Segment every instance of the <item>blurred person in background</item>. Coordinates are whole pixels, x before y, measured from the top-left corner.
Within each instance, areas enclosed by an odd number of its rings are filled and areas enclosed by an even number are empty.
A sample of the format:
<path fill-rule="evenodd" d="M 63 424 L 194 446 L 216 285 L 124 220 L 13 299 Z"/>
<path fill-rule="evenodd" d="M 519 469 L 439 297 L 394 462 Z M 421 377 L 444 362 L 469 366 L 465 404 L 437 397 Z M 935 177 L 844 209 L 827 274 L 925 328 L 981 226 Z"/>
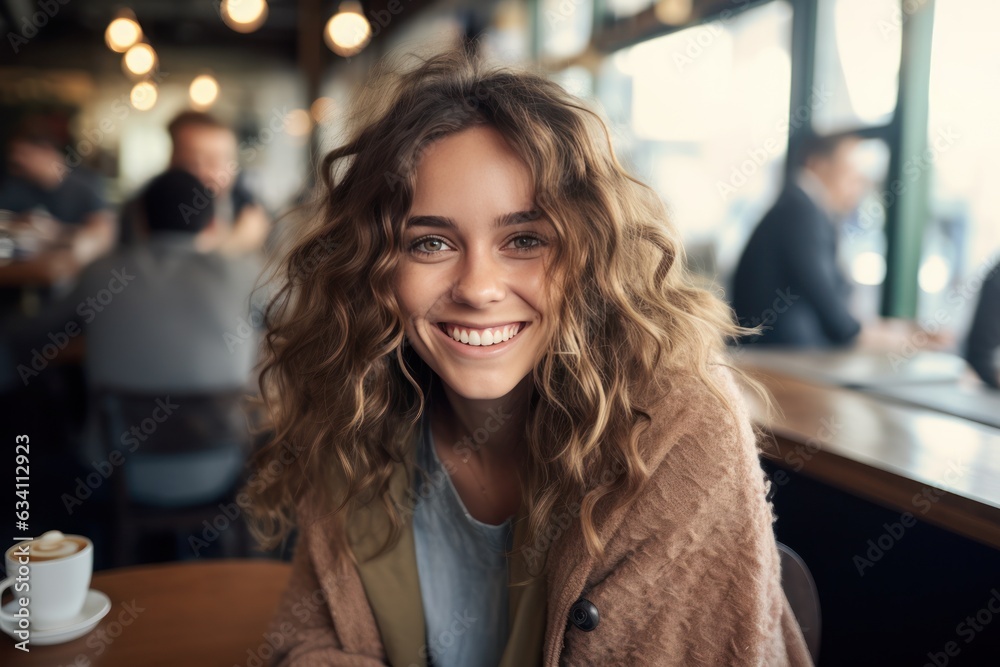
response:
<path fill-rule="evenodd" d="M 85 377 L 90 392 L 104 388 L 142 392 L 211 392 L 249 387 L 252 370 L 257 361 L 256 330 L 247 324 L 256 321 L 250 299 L 262 264 L 255 254 L 233 257 L 218 252 L 221 238 L 210 198 L 198 178 L 185 171 L 174 168 L 155 178 L 145 190 L 144 203 L 149 235 L 129 247 L 119 249 L 85 268 L 71 292 L 34 319 L 19 318 L 5 324 L 20 381 L 29 382 L 46 370 L 33 363 L 34 352 L 50 342 L 52 331 L 58 336 L 85 335 Z M 242 468 L 244 452 L 221 452 L 198 467 L 198 475 L 175 480 L 162 471 L 151 470 L 136 488 L 135 495 L 164 503 L 183 495 L 208 493 L 236 476 Z M 90 405 L 80 458 L 83 467 L 106 456 L 97 434 L 96 414 Z"/>
<path fill-rule="evenodd" d="M 202 183 L 208 195 L 214 199 L 213 206 L 217 220 L 216 233 L 220 236 L 218 250 L 226 254 L 236 255 L 261 251 L 271 230 L 272 222 L 267 212 L 242 182 L 238 166 L 238 146 L 236 136 L 232 129 L 207 113 L 186 110 L 174 118 L 168 127 L 172 143 L 170 168 L 183 169 L 196 176 Z M 124 244 L 132 243 L 147 234 L 142 198 L 141 194 L 125 205 L 122 214 L 122 235 Z"/>
<path fill-rule="evenodd" d="M 33 226 L 40 237 L 51 241 L 62 240 L 71 244 L 78 262 L 87 263 L 111 249 L 116 239 L 115 221 L 96 180 L 68 167 L 63 154 L 53 139 L 42 132 L 23 130 L 10 139 L 8 153 L 9 175 L 0 187 L 0 210 L 11 211 L 24 217 L 23 223 Z"/>
<path fill-rule="evenodd" d="M 811 136 L 805 139 L 798 152 L 797 168 L 774 204 L 754 230 L 742 254 L 732 281 L 732 306 L 741 325 L 748 327 L 763 325 L 761 334 L 744 336 L 740 343 L 807 348 L 856 346 L 873 349 L 888 349 L 912 340 L 917 328 L 907 320 L 888 318 L 862 323 L 850 312 L 849 304 L 852 286 L 837 262 L 839 223 L 858 207 L 871 185 L 854 158 L 861 136 L 845 133 L 831 136 Z M 930 346 L 940 346 L 946 340 L 944 336 L 926 334 Z"/>
<path fill-rule="evenodd" d="M 0 320 L 37 315 L 56 299 L 83 267 L 112 250 L 117 234 L 116 221 L 106 202 L 100 177 L 83 166 L 70 168 L 65 157 L 65 144 L 61 144 L 42 118 L 30 117 L 22 122 L 8 139 L 5 152 L 7 168 L 0 184 L 0 216 L 4 248 L 2 253 L 9 272 L 0 290 Z M 45 371 L 41 378 L 29 373 L 26 380 L 15 371 L 22 359 L 8 343 L 14 331 L 6 327 L 0 329 L 0 398 L 7 416 L 47 446 L 35 456 L 31 488 L 42 497 L 57 490 L 72 468 L 70 440 L 78 435 L 85 419 L 85 383 L 80 362 L 81 345 L 70 345 L 72 339 L 60 329 L 50 331 L 54 339 L 47 338 L 42 345 L 50 345 L 34 363 Z M 66 513 L 52 518 L 66 526 Z M 47 518 L 43 509 L 34 516 L 44 523 Z M 58 357 L 50 356 L 57 349 Z"/>
<path fill-rule="evenodd" d="M 1000 262 L 994 265 L 982 286 L 976 310 L 966 344 L 966 359 L 983 381 L 988 385 L 996 389 L 1000 389 Z"/>

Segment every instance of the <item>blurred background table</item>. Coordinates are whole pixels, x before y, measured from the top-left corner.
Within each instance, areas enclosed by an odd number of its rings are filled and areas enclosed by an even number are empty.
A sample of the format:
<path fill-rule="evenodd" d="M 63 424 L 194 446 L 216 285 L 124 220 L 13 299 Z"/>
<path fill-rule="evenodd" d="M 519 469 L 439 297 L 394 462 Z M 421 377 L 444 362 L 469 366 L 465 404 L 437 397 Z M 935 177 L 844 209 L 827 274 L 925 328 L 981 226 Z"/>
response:
<path fill-rule="evenodd" d="M 838 350 L 797 350 L 740 348 L 737 352 L 738 363 L 817 383 L 858 388 L 956 382 L 969 372 L 966 362 L 958 356 L 943 352 L 913 350 L 911 354 L 883 351 L 850 349 Z"/>
<path fill-rule="evenodd" d="M 859 497 L 899 511 L 915 513 L 924 506 L 914 499 L 929 490 L 935 498 L 921 519 L 1000 550 L 1000 430 L 962 417 L 891 400 L 869 391 L 857 391 L 832 384 L 803 380 L 797 368 L 780 372 L 773 356 L 766 365 L 756 365 L 757 356 L 749 354 L 738 357 L 737 365 L 762 382 L 774 400 L 776 411 L 769 418 L 762 403 L 749 391 L 754 419 L 774 437 L 764 453 L 783 469 L 803 473 Z M 936 385 L 914 383 L 904 389 L 910 392 L 958 391 L 956 383 Z M 868 362 L 864 357 L 858 366 Z"/>
<path fill-rule="evenodd" d="M 39 214 L 13 214 L 0 210 L 0 287 L 40 287 L 47 288 L 76 276 L 85 264 L 73 242 L 72 237 L 67 228 L 61 225 L 50 216 Z"/>
<path fill-rule="evenodd" d="M 7 259 L 0 263 L 0 286 L 9 287 L 29 287 L 34 286 L 49 287 L 77 275 L 82 267 L 72 248 L 64 246 L 51 246 L 30 257 Z"/>
<path fill-rule="evenodd" d="M 956 639 L 956 625 L 982 608 L 996 589 L 996 573 L 1000 571 L 1000 430 L 957 413 L 970 409 L 960 396 L 970 388 L 966 377 L 947 378 L 948 357 L 919 353 L 907 364 L 893 366 L 888 355 L 854 352 L 747 352 L 736 355 L 735 364 L 762 382 L 775 403 L 771 414 L 751 390 L 746 392 L 755 422 L 764 429 L 762 469 L 771 481 L 776 538 L 796 551 L 809 567 L 819 590 L 823 621 L 820 665 L 872 666 L 924 664 L 932 651 Z M 993 665 L 1000 652 L 1000 633 L 995 625 L 977 634 L 975 644 L 961 644 L 960 664 Z M 989 399 L 987 388 L 979 387 L 980 399 Z"/>
<path fill-rule="evenodd" d="M 1000 392 L 980 383 L 961 383 L 941 385 L 931 384 L 922 384 L 876 387 L 865 389 L 868 394 L 901 403 L 926 408 L 984 424 L 1000 429 Z"/>
<path fill-rule="evenodd" d="M 249 559 L 174 563 L 107 570 L 95 573 L 91 587 L 108 595 L 112 604 L 110 612 L 91 633 L 65 644 L 32 647 L 29 654 L 14 649 L 14 640 L 5 634 L 0 641 L 0 664 L 20 667 L 68 665 L 100 665 L 104 667 L 172 667 L 225 666 L 247 663 L 251 655 L 269 654 L 272 649 L 265 636 L 267 625 L 287 584 L 291 569 L 287 562 Z M 123 615 L 133 620 L 127 625 L 118 621 Z M 118 628 L 107 631 L 112 624 L 119 624 Z"/>

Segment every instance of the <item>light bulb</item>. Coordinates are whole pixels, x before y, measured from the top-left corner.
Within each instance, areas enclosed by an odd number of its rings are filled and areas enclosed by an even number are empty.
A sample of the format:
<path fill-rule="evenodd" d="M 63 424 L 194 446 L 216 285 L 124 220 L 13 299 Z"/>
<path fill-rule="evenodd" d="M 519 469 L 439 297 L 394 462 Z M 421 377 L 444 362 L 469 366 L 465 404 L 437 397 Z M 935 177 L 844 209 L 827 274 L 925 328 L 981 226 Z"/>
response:
<path fill-rule="evenodd" d="M 207 107 L 212 105 L 217 99 L 219 92 L 219 86 L 215 78 L 210 75 L 204 74 L 196 77 L 189 86 L 189 94 L 192 101 L 198 107 Z"/>

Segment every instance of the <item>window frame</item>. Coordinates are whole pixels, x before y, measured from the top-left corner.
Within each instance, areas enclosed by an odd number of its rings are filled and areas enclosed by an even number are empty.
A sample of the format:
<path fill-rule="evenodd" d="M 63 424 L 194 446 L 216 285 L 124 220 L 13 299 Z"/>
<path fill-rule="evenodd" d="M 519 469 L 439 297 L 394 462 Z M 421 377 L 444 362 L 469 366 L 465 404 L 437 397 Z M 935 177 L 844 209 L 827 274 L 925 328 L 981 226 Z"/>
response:
<path fill-rule="evenodd" d="M 889 121 L 881 125 L 843 128 L 866 138 L 878 138 L 885 142 L 891 154 L 885 189 L 891 194 L 886 211 L 886 276 L 882 285 L 881 312 L 883 316 L 915 318 L 919 299 L 918 275 L 923 243 L 923 234 L 930 212 L 930 174 L 923 169 L 916 182 L 909 183 L 897 194 L 891 190 L 895 183 L 903 184 L 903 166 L 927 149 L 931 46 L 935 0 L 921 0 L 916 10 L 905 14 L 906 5 L 900 0 L 901 17 L 901 58 L 896 106 Z M 604 0 L 593 0 L 594 21 L 589 46 L 579 55 L 556 62 L 543 62 L 540 56 L 540 0 L 530 0 L 533 19 L 532 52 L 535 64 L 557 70 L 580 64 L 593 72 L 598 61 L 623 48 L 715 20 L 726 19 L 776 0 L 694 0 L 691 19 L 682 25 L 665 25 L 658 20 L 652 6 L 634 16 L 607 20 Z M 810 99 L 815 81 L 817 37 L 818 0 L 788 0 L 793 10 L 791 59 L 792 63 L 789 113 L 804 116 L 800 125 L 789 127 L 786 156 L 793 156 L 802 142 L 813 130 Z M 787 183 L 794 170 L 792 159 L 786 158 L 784 176 Z"/>

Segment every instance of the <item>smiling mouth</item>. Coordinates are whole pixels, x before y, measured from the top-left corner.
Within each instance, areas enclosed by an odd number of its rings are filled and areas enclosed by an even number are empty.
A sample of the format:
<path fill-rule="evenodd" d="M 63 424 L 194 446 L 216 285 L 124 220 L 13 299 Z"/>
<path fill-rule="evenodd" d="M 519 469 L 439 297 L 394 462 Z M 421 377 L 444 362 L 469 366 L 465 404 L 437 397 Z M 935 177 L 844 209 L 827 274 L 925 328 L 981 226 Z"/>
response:
<path fill-rule="evenodd" d="M 484 329 L 473 329 L 440 321 L 437 326 L 443 333 L 457 342 L 474 347 L 488 347 L 505 343 L 515 337 L 528 326 L 528 322 L 516 322 L 509 325 Z"/>

